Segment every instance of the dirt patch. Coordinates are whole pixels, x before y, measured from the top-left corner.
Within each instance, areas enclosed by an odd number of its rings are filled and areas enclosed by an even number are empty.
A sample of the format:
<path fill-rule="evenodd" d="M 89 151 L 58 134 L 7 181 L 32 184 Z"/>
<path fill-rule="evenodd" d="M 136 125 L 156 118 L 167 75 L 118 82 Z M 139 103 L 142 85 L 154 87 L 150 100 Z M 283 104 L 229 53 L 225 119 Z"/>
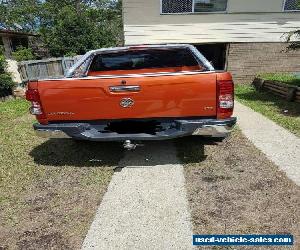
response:
<path fill-rule="evenodd" d="M 18 249 L 30 250 L 31 249 L 70 249 L 68 241 L 65 240 L 62 235 L 57 232 L 52 233 L 46 232 L 37 237 L 37 233 L 35 232 L 26 231 L 22 236 L 17 244 Z"/>
<path fill-rule="evenodd" d="M 231 137 L 222 142 L 217 143 L 208 139 L 192 138 L 183 139 L 178 142 L 179 156 L 185 165 L 185 173 L 188 196 L 195 234 L 293 234 L 296 241 L 295 249 L 299 249 L 300 229 L 300 188 L 291 181 L 271 162 L 257 149 L 237 130 Z"/>

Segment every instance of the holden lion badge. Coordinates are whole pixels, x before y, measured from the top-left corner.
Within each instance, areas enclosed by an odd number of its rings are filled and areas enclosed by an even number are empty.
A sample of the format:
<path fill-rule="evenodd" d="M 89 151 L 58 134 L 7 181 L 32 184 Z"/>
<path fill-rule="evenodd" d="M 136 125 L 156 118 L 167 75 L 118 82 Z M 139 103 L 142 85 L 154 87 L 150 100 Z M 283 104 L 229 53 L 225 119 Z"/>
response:
<path fill-rule="evenodd" d="M 121 98 L 120 105 L 121 107 L 126 108 L 132 107 L 134 104 L 134 100 L 133 100 L 130 98 L 123 98 L 122 100 Z"/>

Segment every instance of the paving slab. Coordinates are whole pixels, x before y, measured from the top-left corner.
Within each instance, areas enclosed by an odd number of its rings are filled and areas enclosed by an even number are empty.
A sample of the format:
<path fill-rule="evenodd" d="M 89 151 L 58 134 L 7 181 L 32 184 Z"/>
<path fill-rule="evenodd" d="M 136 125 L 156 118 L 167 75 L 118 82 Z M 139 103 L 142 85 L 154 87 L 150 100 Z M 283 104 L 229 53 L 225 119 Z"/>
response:
<path fill-rule="evenodd" d="M 142 147 L 138 147 L 137 150 L 126 152 L 125 158 L 121 160 L 119 171 L 114 174 L 107 191 L 100 205 L 90 229 L 83 244 L 82 249 L 193 249 L 192 242 L 192 228 L 185 187 L 185 181 L 183 171 L 183 167 L 179 162 L 176 156 L 176 151 L 172 143 L 166 142 L 151 142 Z"/>
<path fill-rule="evenodd" d="M 274 163 L 283 171 L 285 172 L 288 177 L 298 185 L 300 185 L 300 138 L 278 125 L 261 114 L 256 112 L 242 104 L 238 102 L 235 102 L 235 114 L 238 118 L 238 124 L 244 135 Z"/>

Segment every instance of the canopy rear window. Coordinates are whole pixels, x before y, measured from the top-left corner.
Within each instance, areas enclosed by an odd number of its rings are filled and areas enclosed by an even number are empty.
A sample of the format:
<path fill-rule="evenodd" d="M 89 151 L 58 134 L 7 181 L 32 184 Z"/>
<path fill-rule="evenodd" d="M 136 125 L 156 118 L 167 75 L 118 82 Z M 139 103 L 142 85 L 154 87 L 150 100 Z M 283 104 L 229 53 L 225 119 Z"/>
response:
<path fill-rule="evenodd" d="M 189 67 L 198 66 L 200 70 L 199 64 L 189 49 L 185 48 L 161 48 L 159 49 L 143 49 L 131 50 L 98 54 L 93 59 L 89 71 L 95 72 L 96 71 L 103 71 L 126 70 L 152 69 L 163 68 L 168 68 Z"/>

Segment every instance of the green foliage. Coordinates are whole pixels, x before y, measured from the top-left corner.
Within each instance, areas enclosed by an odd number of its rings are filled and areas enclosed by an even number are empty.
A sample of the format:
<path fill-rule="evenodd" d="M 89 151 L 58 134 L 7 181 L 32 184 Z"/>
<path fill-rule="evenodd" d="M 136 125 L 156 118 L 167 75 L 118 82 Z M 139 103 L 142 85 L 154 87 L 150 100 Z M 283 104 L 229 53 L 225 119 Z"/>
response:
<path fill-rule="evenodd" d="M 68 52 L 63 56 L 68 57 L 75 57 L 77 54 L 73 52 Z"/>
<path fill-rule="evenodd" d="M 104 47 L 116 46 L 120 43 L 121 23 L 121 10 L 109 9 L 93 8 L 81 3 L 75 6 L 69 5 L 62 6 L 58 11 L 56 16 L 51 18 L 48 21 L 52 24 L 49 26 L 45 25 L 39 30 L 52 56 L 62 56 L 68 54 L 83 54 L 89 50 Z M 56 9 L 58 3 L 56 1 L 49 9 Z M 50 5 L 50 1 L 46 3 Z"/>
<path fill-rule="evenodd" d="M 3 55 L 4 53 L 4 46 L 1 46 L 0 44 L 0 55 Z"/>
<path fill-rule="evenodd" d="M 285 34 L 286 38 L 286 42 L 289 43 L 288 48 L 287 46 L 288 50 L 292 50 L 299 49 L 300 47 L 300 40 L 299 42 L 300 36 L 300 30 L 294 30 L 296 31 L 289 32 Z"/>
<path fill-rule="evenodd" d="M 0 54 L 0 91 L 6 90 L 10 90 L 15 84 L 12 79 L 10 75 L 11 74 L 6 73 L 7 63 L 3 54 Z"/>
<path fill-rule="evenodd" d="M 13 58 L 17 61 L 23 61 L 32 60 L 36 59 L 36 57 L 33 52 L 31 48 L 26 48 L 22 46 L 18 46 L 20 47 L 17 47 L 16 51 L 12 52 L 12 54 Z"/>
<path fill-rule="evenodd" d="M 121 0 L 26 0 L 7 0 L 5 4 L 0 4 L 0 22 L 13 27 L 17 24 L 23 27 L 23 30 L 40 34 L 42 39 L 49 50 L 52 56 L 61 56 L 69 54 L 82 54 L 89 50 L 104 47 L 116 46 L 122 44 L 122 21 Z"/>
<path fill-rule="evenodd" d="M 40 21 L 39 15 L 42 7 L 42 0 L 7 0 L 0 4 L 0 22 L 8 26 L 8 27 L 12 27 L 16 29 L 20 29 L 19 24 L 25 31 L 33 31 L 37 29 Z"/>
<path fill-rule="evenodd" d="M 261 78 L 266 80 L 270 80 L 282 82 L 288 84 L 298 86 L 300 87 L 300 78 L 292 74 L 284 73 L 265 73 L 263 74 L 262 74 L 257 75 Z"/>
<path fill-rule="evenodd" d="M 6 61 L 4 55 L 0 54 L 0 74 L 6 73 L 5 72 L 5 70 L 7 66 L 7 62 Z"/>
<path fill-rule="evenodd" d="M 13 88 L 15 84 L 12 79 L 10 74 L 6 73 L 4 74 L 0 74 L 0 91 L 3 90 L 8 90 Z"/>

